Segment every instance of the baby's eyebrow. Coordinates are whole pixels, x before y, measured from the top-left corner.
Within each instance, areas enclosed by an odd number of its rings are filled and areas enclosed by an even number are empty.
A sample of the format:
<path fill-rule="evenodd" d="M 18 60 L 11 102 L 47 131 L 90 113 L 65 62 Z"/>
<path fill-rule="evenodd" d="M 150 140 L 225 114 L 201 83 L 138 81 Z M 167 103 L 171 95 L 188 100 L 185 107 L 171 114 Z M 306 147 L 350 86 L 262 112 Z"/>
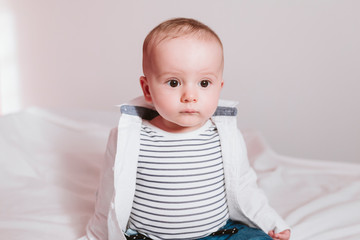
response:
<path fill-rule="evenodd" d="M 162 77 L 171 76 L 176 76 L 181 74 L 181 72 L 177 72 L 176 71 L 172 72 L 166 72 L 158 74 L 157 77 L 161 77 L 160 78 Z"/>
<path fill-rule="evenodd" d="M 211 72 L 206 72 L 202 73 L 199 73 L 200 78 L 211 78 L 211 80 L 215 80 L 219 79 L 219 78 L 218 74 Z"/>
<path fill-rule="evenodd" d="M 205 73 L 201 73 L 200 75 L 205 76 L 211 76 L 217 78 L 217 74 L 210 72 L 203 72 Z"/>

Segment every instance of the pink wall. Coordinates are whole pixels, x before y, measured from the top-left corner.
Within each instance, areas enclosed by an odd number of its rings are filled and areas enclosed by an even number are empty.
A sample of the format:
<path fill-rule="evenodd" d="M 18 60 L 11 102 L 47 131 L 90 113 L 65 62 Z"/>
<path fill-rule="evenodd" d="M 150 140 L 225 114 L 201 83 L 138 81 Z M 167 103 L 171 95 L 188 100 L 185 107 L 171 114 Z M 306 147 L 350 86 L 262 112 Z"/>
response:
<path fill-rule="evenodd" d="M 360 101 L 360 73 L 359 69 L 360 57 L 360 16 L 358 12 L 360 2 L 356 0 L 289 1 L 285 0 L 265 1 L 167 0 L 153 0 L 121 1 L 117 0 L 95 1 L 82 0 L 70 1 L 57 0 L 7 1 L 0 2 L 0 16 L 11 16 L 14 22 L 5 24 L 5 27 L 14 26 L 13 36 L 1 36 L 1 40 L 14 38 L 11 64 L 15 70 L 9 70 L 8 61 L 1 60 L 2 77 L 0 81 L 2 92 L 11 91 L 9 86 L 4 90 L 5 83 L 17 83 L 12 106 L 9 99 L 1 99 L 1 107 L 7 111 L 15 111 L 31 106 L 51 108 L 93 109 L 114 111 L 113 106 L 141 94 L 138 81 L 141 71 L 141 44 L 148 31 L 162 20 L 178 16 L 194 17 L 210 25 L 222 38 L 225 48 L 225 83 L 223 98 L 238 100 L 240 109 L 240 127 L 260 130 L 273 148 L 280 153 L 305 158 L 360 162 L 360 109 L 358 105 Z"/>

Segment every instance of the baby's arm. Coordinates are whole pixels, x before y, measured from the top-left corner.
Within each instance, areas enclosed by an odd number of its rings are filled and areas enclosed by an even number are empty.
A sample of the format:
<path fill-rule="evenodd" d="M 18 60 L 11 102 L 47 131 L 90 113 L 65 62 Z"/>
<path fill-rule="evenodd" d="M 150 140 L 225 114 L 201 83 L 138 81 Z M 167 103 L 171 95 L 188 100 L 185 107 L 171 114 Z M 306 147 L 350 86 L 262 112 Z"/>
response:
<path fill-rule="evenodd" d="M 108 239 L 108 230 L 107 221 L 109 208 L 111 200 L 113 196 L 113 188 L 114 176 L 112 168 L 114 164 L 114 162 L 116 151 L 117 133 L 117 129 L 112 129 L 108 141 L 106 152 L 105 159 L 103 167 L 101 174 L 101 180 L 98 188 L 95 206 L 95 210 L 93 215 L 90 219 L 87 225 L 86 232 L 86 237 L 81 239 L 92 239 L 90 240 L 99 239 Z"/>
<path fill-rule="evenodd" d="M 285 230 L 279 233 L 275 233 L 273 230 L 268 233 L 270 237 L 271 237 L 275 240 L 286 240 L 290 239 L 290 230 L 288 229 L 286 230 Z"/>
<path fill-rule="evenodd" d="M 239 133 L 239 138 L 240 142 L 234 142 L 234 144 L 241 147 L 240 158 L 242 159 L 239 161 L 240 165 L 233 163 L 232 167 L 237 173 L 238 178 L 236 180 L 238 189 L 236 197 L 239 206 L 242 212 L 248 220 L 255 225 L 255 227 L 261 228 L 265 232 L 269 232 L 275 229 L 285 232 L 289 227 L 282 218 L 270 205 L 267 197 L 262 189 L 258 187 L 257 182 L 257 177 L 255 172 L 248 161 L 246 145 L 244 141 L 240 132 Z"/>

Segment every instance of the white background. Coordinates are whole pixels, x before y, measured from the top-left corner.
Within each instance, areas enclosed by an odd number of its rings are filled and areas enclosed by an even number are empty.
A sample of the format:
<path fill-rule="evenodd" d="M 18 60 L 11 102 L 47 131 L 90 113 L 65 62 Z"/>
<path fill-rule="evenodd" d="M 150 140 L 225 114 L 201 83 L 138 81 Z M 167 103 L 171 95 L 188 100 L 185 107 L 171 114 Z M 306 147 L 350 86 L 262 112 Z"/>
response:
<path fill-rule="evenodd" d="M 225 83 L 222 98 L 239 101 L 239 126 L 243 129 L 254 129 L 260 131 L 275 150 L 281 154 L 312 159 L 360 162 L 360 82 L 360 0 L 304 0 L 300 1 L 278 0 L 229 0 L 225 1 L 211 0 L 138 0 L 132 1 L 110 0 L 0 0 L 0 111 L 5 114 L 33 106 L 48 108 L 117 111 L 114 106 L 141 94 L 138 80 L 141 73 L 141 54 L 142 42 L 148 32 L 161 21 L 174 17 L 192 17 L 204 22 L 216 31 L 222 40 L 225 48 Z"/>

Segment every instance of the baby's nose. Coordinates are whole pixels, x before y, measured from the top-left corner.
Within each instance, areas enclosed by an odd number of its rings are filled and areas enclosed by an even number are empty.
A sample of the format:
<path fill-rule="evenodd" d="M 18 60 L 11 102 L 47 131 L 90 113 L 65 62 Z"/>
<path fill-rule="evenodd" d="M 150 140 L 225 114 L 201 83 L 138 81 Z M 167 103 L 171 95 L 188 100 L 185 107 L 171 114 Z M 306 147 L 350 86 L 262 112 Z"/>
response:
<path fill-rule="evenodd" d="M 185 91 L 181 98 L 181 102 L 186 103 L 196 103 L 198 101 L 197 94 L 196 96 L 195 92 L 186 91 L 186 93 Z"/>

